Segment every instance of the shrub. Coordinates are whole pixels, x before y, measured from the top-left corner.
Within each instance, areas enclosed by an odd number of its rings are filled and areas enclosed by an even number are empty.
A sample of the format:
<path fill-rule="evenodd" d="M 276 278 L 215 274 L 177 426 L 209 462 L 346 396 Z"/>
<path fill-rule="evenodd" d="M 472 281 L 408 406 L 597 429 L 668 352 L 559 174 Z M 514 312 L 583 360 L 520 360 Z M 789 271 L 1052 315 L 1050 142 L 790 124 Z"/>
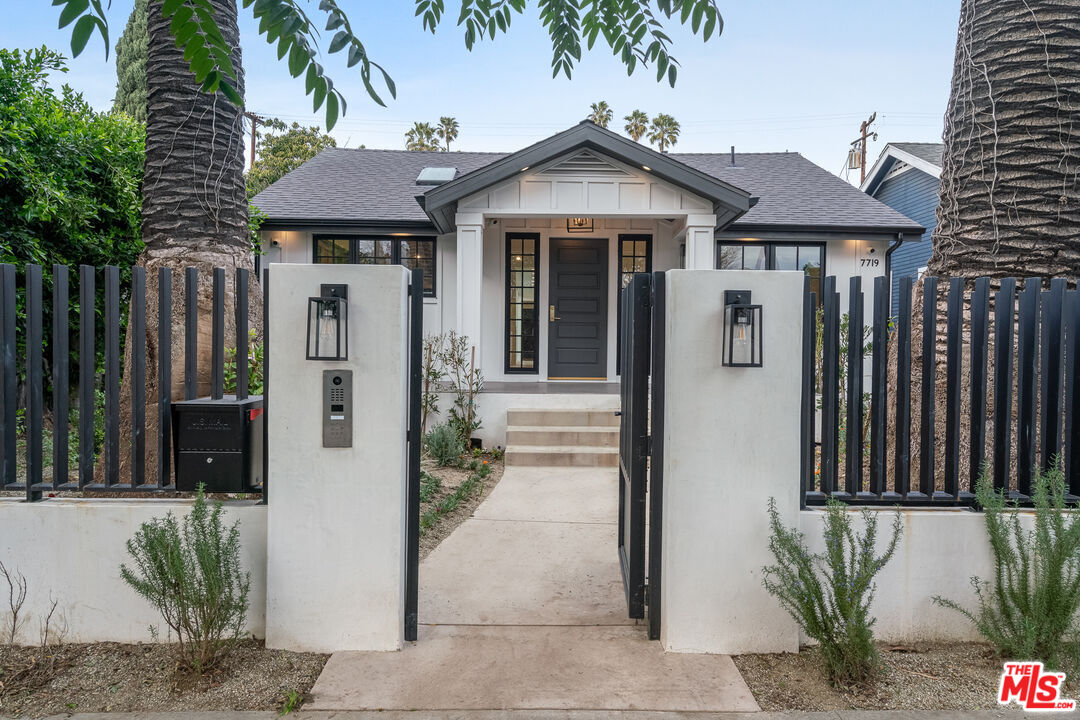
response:
<path fill-rule="evenodd" d="M 880 662 L 873 640 L 872 627 L 875 621 L 869 610 L 876 587 L 872 580 L 894 554 L 903 530 L 901 513 L 895 513 L 890 540 L 883 554 L 874 556 L 879 514 L 864 508 L 861 514 L 866 529 L 860 534 L 852 528 L 852 515 L 845 504 L 829 499 L 826 509 L 824 533 L 826 549 L 822 554 L 811 553 L 805 544 L 803 534 L 794 528 L 785 528 L 782 524 L 773 499 L 769 501 L 771 534 L 769 546 L 777 564 L 763 568 L 763 584 L 808 636 L 817 641 L 831 682 L 837 685 L 862 682 L 873 674 Z"/>
<path fill-rule="evenodd" d="M 1033 481 L 1034 528 L 1029 531 L 1024 530 L 1015 504 L 994 488 L 985 470 L 977 485 L 977 499 L 983 510 L 985 524 L 994 560 L 994 576 L 992 582 L 971 577 L 978 604 L 977 610 L 969 610 L 950 600 L 935 596 L 935 603 L 958 611 L 972 621 L 983 636 L 1006 660 L 1040 660 L 1049 668 L 1068 672 L 1080 670 L 1080 625 L 1077 621 L 1077 612 L 1080 607 L 1080 518 L 1067 508 L 1065 483 L 1061 469 L 1037 474 Z"/>
<path fill-rule="evenodd" d="M 171 513 L 144 523 L 126 545 L 134 566 L 121 565 L 121 576 L 136 592 L 156 607 L 178 640 L 178 660 L 183 667 L 201 673 L 213 668 L 230 652 L 241 635 L 248 606 L 250 573 L 241 569 L 238 523 L 224 528 L 221 502 L 208 503 L 200 485 L 191 512 L 180 521 Z"/>
<path fill-rule="evenodd" d="M 439 466 L 446 466 L 459 464 L 464 453 L 464 446 L 457 430 L 448 423 L 444 423 L 433 428 L 425 437 L 424 442 L 426 450 Z"/>

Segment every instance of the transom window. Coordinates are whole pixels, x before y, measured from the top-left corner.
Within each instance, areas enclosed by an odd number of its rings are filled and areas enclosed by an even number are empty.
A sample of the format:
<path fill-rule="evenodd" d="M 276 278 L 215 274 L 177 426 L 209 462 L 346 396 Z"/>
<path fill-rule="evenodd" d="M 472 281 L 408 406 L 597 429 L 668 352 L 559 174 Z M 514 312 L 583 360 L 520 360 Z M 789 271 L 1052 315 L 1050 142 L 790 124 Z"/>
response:
<path fill-rule="evenodd" d="M 821 303 L 821 279 L 824 275 L 825 257 L 825 245 L 820 243 L 786 243 L 744 242 L 726 243 L 720 242 L 718 246 L 717 265 L 719 269 L 738 270 L 800 270 L 810 277 L 811 290 L 817 294 L 818 302 Z"/>
<path fill-rule="evenodd" d="M 319 264 L 372 264 L 383 265 L 398 264 L 410 269 L 421 268 L 424 272 L 424 296 L 434 297 L 436 293 L 435 238 L 421 237 L 400 238 L 394 237 L 330 235 L 315 235 L 313 262 Z"/>
<path fill-rule="evenodd" d="M 507 235 L 506 246 L 507 255 L 506 300 L 506 372 L 511 373 L 538 373 L 539 325 L 537 315 L 537 281 L 539 265 L 539 234 L 512 233 Z"/>

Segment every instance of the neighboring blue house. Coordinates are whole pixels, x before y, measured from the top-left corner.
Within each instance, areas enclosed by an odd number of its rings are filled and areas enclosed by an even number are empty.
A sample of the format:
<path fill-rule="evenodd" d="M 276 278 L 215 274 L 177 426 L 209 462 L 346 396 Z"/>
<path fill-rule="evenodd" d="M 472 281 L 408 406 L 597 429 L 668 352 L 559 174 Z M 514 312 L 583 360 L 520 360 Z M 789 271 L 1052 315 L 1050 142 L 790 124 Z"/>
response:
<path fill-rule="evenodd" d="M 932 251 L 931 236 L 936 223 L 943 145 L 938 143 L 888 143 L 868 174 L 860 189 L 926 228 L 920 238 L 907 238 L 890 256 L 888 267 L 892 289 L 892 313 L 896 313 L 896 301 L 900 278 L 906 275 L 918 277 L 925 268 Z"/>

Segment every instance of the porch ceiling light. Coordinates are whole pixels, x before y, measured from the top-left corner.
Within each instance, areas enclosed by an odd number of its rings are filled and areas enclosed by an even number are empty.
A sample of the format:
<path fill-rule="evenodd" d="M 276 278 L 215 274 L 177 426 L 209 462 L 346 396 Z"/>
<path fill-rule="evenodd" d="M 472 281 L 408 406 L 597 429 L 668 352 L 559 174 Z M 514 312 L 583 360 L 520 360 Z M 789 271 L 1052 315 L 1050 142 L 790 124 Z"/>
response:
<path fill-rule="evenodd" d="M 763 329 L 761 305 L 751 304 L 751 291 L 737 291 L 729 290 L 724 292 L 724 325 L 722 331 L 723 342 L 722 351 L 722 365 L 729 367 L 762 367 Z"/>
<path fill-rule="evenodd" d="M 648 166 L 644 165 L 643 164 L 642 169 L 648 172 L 651 172 L 651 168 Z"/>
<path fill-rule="evenodd" d="M 323 284 L 320 290 L 320 297 L 309 297 L 307 324 L 307 348 L 306 359 L 335 361 L 346 360 L 348 355 L 348 326 L 347 285 Z"/>

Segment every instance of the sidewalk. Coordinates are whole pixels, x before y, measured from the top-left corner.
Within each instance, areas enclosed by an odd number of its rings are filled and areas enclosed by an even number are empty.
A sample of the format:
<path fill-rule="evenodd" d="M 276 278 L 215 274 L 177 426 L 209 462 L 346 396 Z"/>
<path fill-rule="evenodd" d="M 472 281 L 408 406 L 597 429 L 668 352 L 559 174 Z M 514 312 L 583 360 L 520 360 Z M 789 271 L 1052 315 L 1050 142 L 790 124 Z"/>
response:
<path fill-rule="evenodd" d="M 435 717 L 474 717 L 479 710 L 505 709 L 528 710 L 522 718 L 553 710 L 755 711 L 759 708 L 729 656 L 666 654 L 658 642 L 648 640 L 645 625 L 628 619 L 617 554 L 617 470 L 588 468 L 561 469 L 509 467 L 490 497 L 420 565 L 420 639 L 397 653 L 335 653 L 312 690 L 312 710 L 468 710 Z"/>
<path fill-rule="evenodd" d="M 284 717 L 299 720 L 581 720 L 992 720 L 998 718 L 1016 719 L 1024 716 L 1019 710 L 974 712 L 882 711 L 793 712 L 787 713 L 762 712 L 758 713 L 677 713 L 642 711 L 543 711 L 529 710 L 512 711 L 500 710 L 496 711 L 348 711 L 318 712 L 306 711 Z M 53 717 L 74 720 L 278 720 L 283 717 L 274 712 L 193 712 L 189 713 L 123 713 L 111 714 L 83 713 Z M 1052 713 L 1047 717 L 1068 718 L 1077 715 Z"/>

